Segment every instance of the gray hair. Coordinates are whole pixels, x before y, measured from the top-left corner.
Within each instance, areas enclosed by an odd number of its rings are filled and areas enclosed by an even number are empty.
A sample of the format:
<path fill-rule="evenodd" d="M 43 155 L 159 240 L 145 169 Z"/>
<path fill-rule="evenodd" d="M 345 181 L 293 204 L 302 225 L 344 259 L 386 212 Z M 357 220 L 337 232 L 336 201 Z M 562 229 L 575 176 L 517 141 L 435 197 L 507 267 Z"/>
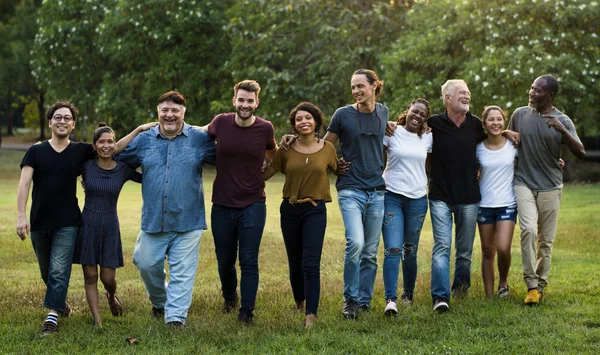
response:
<path fill-rule="evenodd" d="M 441 91 L 442 99 L 445 106 L 446 102 L 445 96 L 448 95 L 452 95 L 454 91 L 454 86 L 458 84 L 463 84 L 468 87 L 467 83 L 464 80 L 460 79 L 450 79 L 445 82 L 441 87 Z"/>

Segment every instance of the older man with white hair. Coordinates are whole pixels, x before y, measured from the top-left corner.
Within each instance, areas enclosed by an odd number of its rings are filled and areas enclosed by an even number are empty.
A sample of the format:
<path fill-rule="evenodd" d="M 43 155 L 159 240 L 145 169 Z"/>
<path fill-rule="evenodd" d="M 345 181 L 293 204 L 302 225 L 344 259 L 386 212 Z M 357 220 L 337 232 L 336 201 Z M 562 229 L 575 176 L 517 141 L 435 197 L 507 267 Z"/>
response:
<path fill-rule="evenodd" d="M 431 116 L 428 121 L 433 133 L 433 144 L 431 160 L 431 179 L 429 189 L 430 210 L 434 239 L 432 259 L 431 291 L 435 312 L 444 312 L 449 309 L 450 293 L 450 256 L 452 241 L 452 225 L 455 221 L 455 269 L 452 290 L 453 294 L 466 294 L 470 285 L 471 261 L 480 197 L 477 175 L 476 147 L 485 137 L 481 121 L 469 112 L 470 98 L 471 94 L 465 81 L 461 80 L 448 80 L 442 87 L 442 96 L 446 112 Z"/>

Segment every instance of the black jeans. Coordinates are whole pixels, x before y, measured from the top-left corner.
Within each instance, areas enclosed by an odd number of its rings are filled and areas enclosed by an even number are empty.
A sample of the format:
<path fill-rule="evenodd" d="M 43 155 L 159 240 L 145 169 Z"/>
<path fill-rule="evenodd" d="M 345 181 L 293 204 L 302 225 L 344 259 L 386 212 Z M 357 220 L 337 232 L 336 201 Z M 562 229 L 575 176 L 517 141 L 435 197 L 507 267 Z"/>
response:
<path fill-rule="evenodd" d="M 222 287 L 222 295 L 227 300 L 237 299 L 237 275 L 235 267 L 239 245 L 239 258 L 241 273 L 240 287 L 241 299 L 241 306 L 244 311 L 250 311 L 254 310 L 259 280 L 258 258 L 260 244 L 266 220 L 266 207 L 264 202 L 256 202 L 245 208 L 230 208 L 213 204 L 211 218 L 213 235 L 220 279 Z"/>
<path fill-rule="evenodd" d="M 300 203 L 290 204 L 288 200 L 283 200 L 280 208 L 281 218 L 281 227 L 287 253 L 290 273 L 290 281 L 294 298 L 297 303 L 306 300 L 306 314 L 317 314 L 320 295 L 320 264 L 327 219 L 325 202 L 321 200 L 315 201 L 318 206 L 314 206 L 310 203 Z"/>

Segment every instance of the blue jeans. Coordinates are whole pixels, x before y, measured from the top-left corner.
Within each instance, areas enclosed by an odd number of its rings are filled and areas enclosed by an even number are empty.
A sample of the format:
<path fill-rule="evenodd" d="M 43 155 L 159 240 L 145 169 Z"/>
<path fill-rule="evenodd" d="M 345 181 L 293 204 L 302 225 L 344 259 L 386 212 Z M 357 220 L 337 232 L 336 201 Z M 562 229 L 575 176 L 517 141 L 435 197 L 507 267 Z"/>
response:
<path fill-rule="evenodd" d="M 365 306 L 370 307 L 377 268 L 377 253 L 382 226 L 384 210 L 384 191 L 366 191 L 355 189 L 346 189 L 338 191 L 338 201 L 345 228 L 345 234 L 346 242 L 344 264 L 344 297 L 346 301 L 353 301 Z"/>
<path fill-rule="evenodd" d="M 239 243 L 239 260 L 241 272 L 240 286 L 241 300 L 241 307 L 240 312 L 250 312 L 254 310 L 259 280 L 258 258 L 260 244 L 266 220 L 266 206 L 264 202 L 256 202 L 244 208 L 230 208 L 214 204 L 212 208 L 211 221 L 219 273 L 222 289 L 222 295 L 225 300 L 232 301 L 237 299 L 237 281 L 236 262 Z"/>
<path fill-rule="evenodd" d="M 400 259 L 402 259 L 403 289 L 403 294 L 412 299 L 413 297 L 417 273 L 417 252 L 421 231 L 428 209 L 426 196 L 416 199 L 412 199 L 405 196 L 387 191 L 385 197 L 385 211 L 382 231 L 385 250 L 383 269 L 383 276 L 385 292 L 385 299 L 397 299 L 397 289 Z"/>
<path fill-rule="evenodd" d="M 439 200 L 430 200 L 430 212 L 432 223 L 434 242 L 432 254 L 431 291 L 433 302 L 439 299 L 450 301 L 450 256 L 452 240 L 452 226 L 454 213 L 455 233 L 455 269 L 452 290 L 467 291 L 470 286 L 471 266 L 471 261 L 479 204 L 451 205 Z"/>
<path fill-rule="evenodd" d="M 53 230 L 31 231 L 31 239 L 34 251 L 38 260 L 39 267 L 42 279 L 46 285 L 46 292 L 44 302 L 44 307 L 53 310 L 60 311 L 64 310 L 71 272 L 73 254 L 78 231 L 78 226 L 76 226 L 58 228 Z"/>
<path fill-rule="evenodd" d="M 133 255 L 133 262 L 137 267 L 153 306 L 157 308 L 164 308 L 165 314 L 165 322 L 178 321 L 186 323 L 187 313 L 192 301 L 192 294 L 198 262 L 198 253 L 202 230 L 193 230 L 186 232 L 170 232 L 148 233 L 141 230 L 138 236 Z M 165 255 L 169 266 L 170 281 L 166 283 Z"/>
<path fill-rule="evenodd" d="M 324 200 L 316 201 L 317 207 L 309 203 L 300 203 L 290 204 L 288 200 L 283 200 L 280 209 L 281 217 L 281 227 L 288 258 L 290 281 L 294 298 L 297 303 L 306 300 L 306 314 L 317 314 L 320 296 L 320 264 L 327 220 L 327 212 Z"/>

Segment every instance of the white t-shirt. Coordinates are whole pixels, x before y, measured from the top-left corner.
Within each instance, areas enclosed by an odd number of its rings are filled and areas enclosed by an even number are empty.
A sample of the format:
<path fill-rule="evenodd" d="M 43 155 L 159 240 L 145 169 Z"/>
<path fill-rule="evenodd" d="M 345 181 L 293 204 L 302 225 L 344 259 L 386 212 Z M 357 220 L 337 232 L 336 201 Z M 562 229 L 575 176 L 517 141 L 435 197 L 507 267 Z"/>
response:
<path fill-rule="evenodd" d="M 517 204 L 513 186 L 514 172 L 514 162 L 518 151 L 508 139 L 505 144 L 501 149 L 493 150 L 486 148 L 483 142 L 479 143 L 476 149 L 476 153 L 477 159 L 480 165 L 480 175 L 479 179 L 481 196 L 480 207 L 488 207 L 492 208 L 509 206 Z"/>
<path fill-rule="evenodd" d="M 427 154 L 431 152 L 432 146 L 432 134 L 428 132 L 419 137 L 416 133 L 408 132 L 404 127 L 399 125 L 395 131 L 394 136 L 385 136 L 383 142 L 384 146 L 387 147 L 387 164 L 383 174 L 387 190 L 414 199 L 420 198 L 426 195 L 428 181 L 425 169 L 425 165 Z"/>

